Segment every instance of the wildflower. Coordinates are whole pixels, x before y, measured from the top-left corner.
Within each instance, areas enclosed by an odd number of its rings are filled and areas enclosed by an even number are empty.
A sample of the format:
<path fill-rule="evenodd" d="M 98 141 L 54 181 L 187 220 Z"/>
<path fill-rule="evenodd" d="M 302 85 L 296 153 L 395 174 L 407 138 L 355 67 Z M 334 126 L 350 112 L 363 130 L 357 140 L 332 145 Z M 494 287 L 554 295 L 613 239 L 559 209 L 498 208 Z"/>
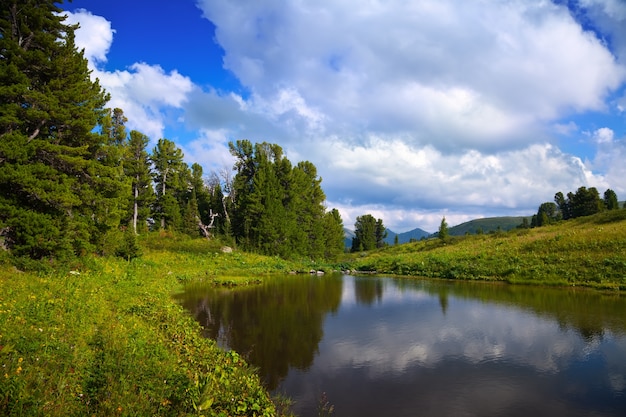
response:
<path fill-rule="evenodd" d="M 19 365 L 16 371 L 17 372 L 15 373 L 19 375 L 21 373 L 22 369 L 21 365 L 20 367 Z"/>

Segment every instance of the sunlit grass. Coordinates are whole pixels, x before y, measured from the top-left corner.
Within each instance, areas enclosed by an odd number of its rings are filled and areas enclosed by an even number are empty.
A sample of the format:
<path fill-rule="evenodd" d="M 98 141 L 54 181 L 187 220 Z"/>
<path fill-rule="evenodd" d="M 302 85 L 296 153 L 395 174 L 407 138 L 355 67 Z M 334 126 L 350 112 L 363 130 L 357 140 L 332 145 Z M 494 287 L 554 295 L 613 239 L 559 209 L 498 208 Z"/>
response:
<path fill-rule="evenodd" d="M 444 241 L 434 239 L 396 246 L 364 254 L 354 254 L 346 261 L 351 269 L 384 273 L 453 279 L 506 281 L 512 283 L 528 283 L 554 285 L 581 285 L 599 288 L 626 289 L 626 210 L 617 210 L 541 228 L 516 230 L 493 234 L 452 237 Z"/>
<path fill-rule="evenodd" d="M 222 253 L 220 243 L 154 235 L 145 237 L 143 258 L 129 262 L 113 258 L 87 258 L 73 270 L 44 274 L 20 272 L 7 264 L 0 266 L 0 415 L 95 416 L 128 415 L 275 415 L 275 408 L 254 370 L 248 367 L 236 352 L 224 352 L 212 341 L 202 337 L 197 323 L 172 299 L 172 294 L 182 290 L 183 283 L 194 280 L 211 280 L 222 283 L 242 284 L 259 280 L 266 274 L 287 271 L 292 265 L 277 259 L 239 253 Z"/>

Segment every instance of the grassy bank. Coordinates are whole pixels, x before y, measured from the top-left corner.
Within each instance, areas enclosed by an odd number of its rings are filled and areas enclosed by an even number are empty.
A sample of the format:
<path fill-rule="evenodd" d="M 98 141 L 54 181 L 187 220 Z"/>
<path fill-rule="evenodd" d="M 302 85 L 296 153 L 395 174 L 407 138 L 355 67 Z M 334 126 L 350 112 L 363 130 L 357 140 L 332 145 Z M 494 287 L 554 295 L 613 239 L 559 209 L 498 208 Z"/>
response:
<path fill-rule="evenodd" d="M 290 270 L 294 266 L 278 259 L 238 253 L 221 253 L 219 244 L 198 240 L 183 240 L 160 236 L 151 236 L 142 243 L 145 256 L 130 262 L 112 258 L 86 259 L 66 270 L 43 274 L 20 272 L 5 264 L 0 267 L 0 415 L 17 416 L 37 416 L 190 415 L 224 416 L 247 415 L 276 415 L 276 409 L 253 369 L 249 368 L 236 353 L 221 351 L 212 340 L 201 338 L 198 325 L 172 298 L 172 294 L 182 289 L 182 282 L 198 279 L 224 280 L 228 283 L 244 283 L 257 280 L 265 274 Z"/>
<path fill-rule="evenodd" d="M 444 241 L 434 239 L 396 246 L 361 254 L 352 254 L 346 261 L 345 266 L 355 270 L 402 275 L 410 275 L 451 279 L 504 281 L 514 283 L 554 285 L 578 285 L 600 288 L 626 290 L 626 210 L 617 210 L 534 229 L 521 229 L 500 233 L 451 237 Z"/>

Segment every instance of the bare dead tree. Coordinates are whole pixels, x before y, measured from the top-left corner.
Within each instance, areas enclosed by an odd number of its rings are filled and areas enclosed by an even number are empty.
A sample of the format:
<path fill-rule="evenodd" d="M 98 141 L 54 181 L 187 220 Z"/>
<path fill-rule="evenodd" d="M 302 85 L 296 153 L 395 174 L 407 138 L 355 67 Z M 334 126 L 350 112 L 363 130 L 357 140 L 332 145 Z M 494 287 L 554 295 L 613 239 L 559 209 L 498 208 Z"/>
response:
<path fill-rule="evenodd" d="M 215 218 L 215 217 L 219 217 L 219 213 L 213 213 L 212 209 L 210 209 L 209 217 L 211 219 L 209 224 L 207 225 L 203 224 L 201 220 L 197 215 L 196 219 L 198 223 L 198 226 L 205 238 L 209 239 L 210 240 L 212 236 L 211 229 L 215 228 L 214 224 Z"/>

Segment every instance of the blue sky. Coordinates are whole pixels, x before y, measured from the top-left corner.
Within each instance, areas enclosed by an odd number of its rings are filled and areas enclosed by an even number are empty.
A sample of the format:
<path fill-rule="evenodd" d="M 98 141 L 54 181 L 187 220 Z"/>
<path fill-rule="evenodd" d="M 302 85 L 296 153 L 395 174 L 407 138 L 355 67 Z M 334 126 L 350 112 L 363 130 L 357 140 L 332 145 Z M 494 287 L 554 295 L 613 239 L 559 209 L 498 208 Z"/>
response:
<path fill-rule="evenodd" d="M 162 1 L 75 0 L 63 5 L 70 22 L 81 22 L 76 43 L 84 50 L 94 74 L 112 97 L 110 107 L 121 107 L 129 119 L 128 127 L 146 133 L 154 144 L 161 136 L 177 142 L 189 163 L 199 162 L 208 174 L 233 167 L 226 143 L 239 139 L 280 144 L 292 163 L 307 159 L 317 166 L 329 208 L 339 208 L 346 226 L 352 227 L 357 216 L 368 213 L 383 219 L 386 226 L 399 233 L 418 227 L 435 232 L 444 215 L 450 226 L 479 217 L 533 214 L 542 202 L 551 201 L 556 191 L 571 192 L 582 186 L 613 189 L 621 200 L 626 200 L 626 6 L 625 0 L 478 0 L 362 1 L 196 0 Z"/>

